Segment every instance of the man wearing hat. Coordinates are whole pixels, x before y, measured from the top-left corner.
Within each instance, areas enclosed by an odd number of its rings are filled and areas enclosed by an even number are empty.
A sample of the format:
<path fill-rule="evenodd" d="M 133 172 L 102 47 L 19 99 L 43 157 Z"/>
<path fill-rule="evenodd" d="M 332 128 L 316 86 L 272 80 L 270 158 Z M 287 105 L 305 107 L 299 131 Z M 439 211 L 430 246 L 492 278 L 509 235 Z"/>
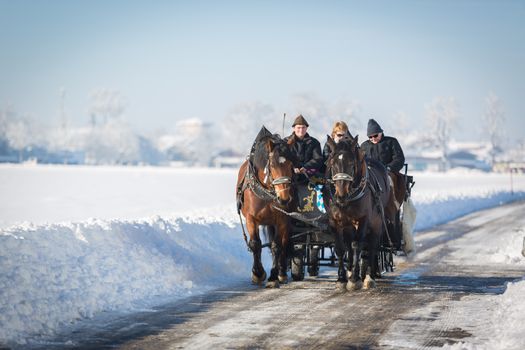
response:
<path fill-rule="evenodd" d="M 367 132 L 368 140 L 363 142 L 361 146 L 367 157 L 381 161 L 387 168 L 390 172 L 398 172 L 403 168 L 405 161 L 404 154 L 398 141 L 395 137 L 384 136 L 383 131 L 379 124 L 373 119 L 368 120 Z"/>
<path fill-rule="evenodd" d="M 294 172 L 297 174 L 312 175 L 318 172 L 323 164 L 323 158 L 319 141 L 307 133 L 309 125 L 305 118 L 300 114 L 295 119 L 292 125 L 293 129 L 293 133 L 284 140 L 295 138 L 295 142 L 292 145 L 292 150 L 297 157 L 297 162 L 294 166 Z"/>

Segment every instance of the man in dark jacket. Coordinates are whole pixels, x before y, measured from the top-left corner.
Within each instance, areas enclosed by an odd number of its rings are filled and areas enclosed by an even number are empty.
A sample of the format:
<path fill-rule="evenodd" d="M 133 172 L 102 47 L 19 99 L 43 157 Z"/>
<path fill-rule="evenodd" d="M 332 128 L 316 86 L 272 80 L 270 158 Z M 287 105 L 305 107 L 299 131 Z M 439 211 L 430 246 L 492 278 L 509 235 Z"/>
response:
<path fill-rule="evenodd" d="M 404 155 L 400 145 L 396 138 L 387 136 L 384 136 L 383 131 L 378 123 L 373 119 L 368 120 L 367 135 L 369 140 L 363 142 L 361 146 L 367 157 L 381 161 L 387 168 L 390 172 L 398 172 L 403 168 L 405 161 Z"/>
<path fill-rule="evenodd" d="M 321 147 L 319 141 L 315 138 L 309 135 L 307 131 L 309 124 L 302 115 L 298 115 L 293 123 L 293 133 L 286 140 L 293 137 L 295 140 L 292 147 L 293 151 L 297 157 L 297 162 L 294 166 L 294 172 L 298 175 L 299 179 L 306 180 L 305 176 L 310 176 L 319 173 L 324 164 L 323 156 L 321 152 Z M 318 256 L 318 246 L 313 246 L 310 251 L 310 265 L 308 268 L 308 272 L 310 276 L 317 276 L 319 271 Z"/>
<path fill-rule="evenodd" d="M 292 146 L 292 149 L 297 158 L 297 162 L 293 171 L 297 174 L 313 175 L 319 171 L 323 164 L 323 158 L 319 141 L 315 138 L 309 135 L 307 131 L 309 124 L 302 115 L 298 115 L 294 121 L 293 126 L 293 133 L 284 140 L 287 140 L 292 137 L 296 139 Z"/>

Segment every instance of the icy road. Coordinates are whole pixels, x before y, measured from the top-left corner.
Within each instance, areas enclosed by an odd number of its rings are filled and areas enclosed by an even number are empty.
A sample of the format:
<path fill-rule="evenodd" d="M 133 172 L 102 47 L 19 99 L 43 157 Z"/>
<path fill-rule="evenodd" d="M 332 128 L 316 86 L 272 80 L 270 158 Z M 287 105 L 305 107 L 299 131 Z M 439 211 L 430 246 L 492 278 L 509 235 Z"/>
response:
<path fill-rule="evenodd" d="M 218 348 L 368 348 L 437 348 L 461 342 L 486 347 L 494 336 L 489 331 L 495 311 L 494 296 L 504 293 L 507 283 L 522 278 L 525 274 L 525 264 L 498 264 L 488 259 L 492 243 L 508 232 L 525 226 L 525 203 L 521 202 L 475 213 L 417 235 L 418 253 L 411 261 L 396 257 L 397 269 L 378 281 L 378 288 L 374 290 L 341 293 L 335 290 L 336 268 L 322 268 L 320 278 L 307 278 L 302 282 L 294 282 L 277 289 L 264 289 L 249 285 L 249 275 L 245 283 L 161 307 L 152 311 L 125 317 L 106 323 L 100 318 L 87 327 L 56 341 L 64 349 L 64 342 L 76 348 L 168 349 L 191 348 L 203 349 Z M 522 324 L 514 326 L 523 328 Z"/>

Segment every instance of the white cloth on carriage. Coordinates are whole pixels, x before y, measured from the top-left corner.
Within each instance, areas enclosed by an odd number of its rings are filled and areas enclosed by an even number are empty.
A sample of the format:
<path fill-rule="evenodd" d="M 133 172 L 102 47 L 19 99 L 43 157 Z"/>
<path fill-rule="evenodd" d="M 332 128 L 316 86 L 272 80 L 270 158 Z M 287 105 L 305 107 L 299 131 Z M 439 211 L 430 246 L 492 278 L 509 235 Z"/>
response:
<path fill-rule="evenodd" d="M 404 243 L 403 250 L 408 257 L 411 254 L 415 254 L 416 248 L 413 236 L 413 231 L 417 215 L 417 211 L 410 197 L 409 197 L 403 202 L 402 209 L 402 232 Z"/>

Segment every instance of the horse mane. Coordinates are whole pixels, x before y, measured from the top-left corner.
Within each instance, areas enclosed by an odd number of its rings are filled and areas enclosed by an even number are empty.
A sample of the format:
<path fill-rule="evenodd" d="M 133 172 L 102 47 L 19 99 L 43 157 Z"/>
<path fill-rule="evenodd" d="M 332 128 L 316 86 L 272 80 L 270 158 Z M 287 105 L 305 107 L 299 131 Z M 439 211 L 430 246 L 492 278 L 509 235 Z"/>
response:
<path fill-rule="evenodd" d="M 351 135 L 350 136 L 346 136 L 341 139 L 338 143 L 335 143 L 335 148 L 334 153 L 345 151 L 349 151 L 349 152 L 353 151 L 354 147 L 359 146 Z"/>
<path fill-rule="evenodd" d="M 269 157 L 268 150 L 267 152 L 266 145 L 267 141 L 273 137 L 270 135 L 266 135 L 268 136 L 264 136 L 255 142 L 254 146 L 254 150 L 252 160 L 255 167 L 256 168 L 261 169 L 265 167 L 268 161 Z"/>

